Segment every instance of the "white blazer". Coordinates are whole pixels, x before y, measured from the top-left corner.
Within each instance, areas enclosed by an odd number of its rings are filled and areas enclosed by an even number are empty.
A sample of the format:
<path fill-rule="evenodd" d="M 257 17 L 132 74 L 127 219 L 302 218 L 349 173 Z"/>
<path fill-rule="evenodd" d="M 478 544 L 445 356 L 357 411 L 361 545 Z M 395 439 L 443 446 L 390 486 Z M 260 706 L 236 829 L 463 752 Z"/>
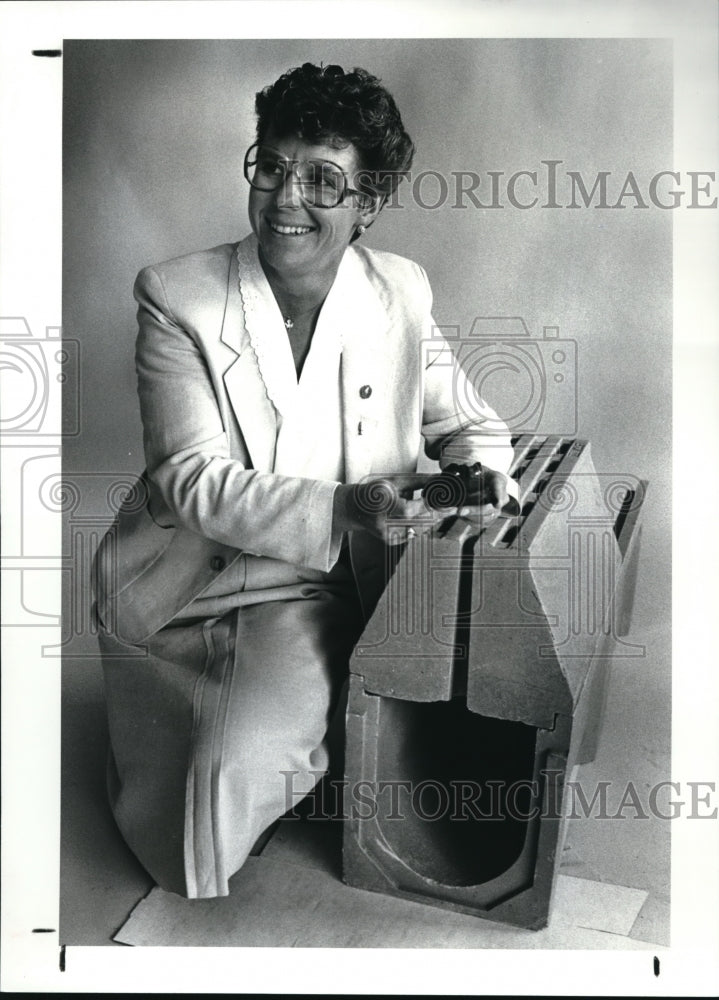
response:
<path fill-rule="evenodd" d="M 273 349 L 265 325 L 282 319 L 268 314 L 266 290 L 253 234 L 242 241 L 177 258 L 139 272 L 134 292 L 139 305 L 136 362 L 147 469 L 98 549 L 95 572 L 98 615 L 106 629 L 128 643 L 140 643 L 174 618 L 243 552 L 266 556 L 325 571 L 336 561 L 340 541 L 332 532 L 333 483 L 272 473 L 282 389 L 273 385 L 269 365 L 263 365 L 263 352 Z M 476 396 L 431 317 L 432 295 L 425 271 L 411 260 L 358 246 L 347 250 L 319 317 L 341 336 L 342 431 L 346 482 L 358 482 L 368 475 L 415 472 L 421 453 L 441 464 L 478 461 L 506 474 L 513 455 L 508 431 L 491 408 Z M 350 542 L 352 565 L 367 614 L 385 584 L 383 544 L 365 533 L 352 532 Z"/>

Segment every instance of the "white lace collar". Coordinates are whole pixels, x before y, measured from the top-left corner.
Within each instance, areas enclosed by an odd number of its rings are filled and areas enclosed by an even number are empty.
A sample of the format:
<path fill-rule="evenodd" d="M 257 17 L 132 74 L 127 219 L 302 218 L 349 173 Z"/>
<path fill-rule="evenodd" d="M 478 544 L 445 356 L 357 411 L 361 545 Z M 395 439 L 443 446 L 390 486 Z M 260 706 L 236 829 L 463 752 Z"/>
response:
<path fill-rule="evenodd" d="M 238 266 L 238 285 L 243 308 L 245 325 L 267 394 L 276 409 L 285 417 L 292 412 L 297 397 L 298 385 L 291 348 L 281 312 L 259 260 L 257 240 L 254 232 L 238 244 L 236 251 Z M 313 345 L 323 344 L 323 353 L 334 346 L 337 353 L 341 352 L 343 317 L 342 302 L 346 303 L 347 288 L 343 291 L 351 266 L 352 249 L 345 254 L 332 287 L 323 305 L 313 339 Z"/>

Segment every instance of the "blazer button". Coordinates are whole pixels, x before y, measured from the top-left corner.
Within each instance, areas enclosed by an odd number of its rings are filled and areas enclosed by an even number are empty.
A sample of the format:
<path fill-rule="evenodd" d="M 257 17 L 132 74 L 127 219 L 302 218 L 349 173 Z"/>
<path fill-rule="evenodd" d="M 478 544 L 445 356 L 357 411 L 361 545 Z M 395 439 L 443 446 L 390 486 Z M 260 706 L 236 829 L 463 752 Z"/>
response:
<path fill-rule="evenodd" d="M 214 556 L 210 561 L 210 565 L 213 570 L 218 571 L 224 569 L 225 565 L 225 561 L 223 557 L 219 556 Z"/>
<path fill-rule="evenodd" d="M 366 399 L 370 397 L 372 393 L 372 387 L 369 385 L 364 385 L 359 389 L 359 394 L 362 399 Z"/>

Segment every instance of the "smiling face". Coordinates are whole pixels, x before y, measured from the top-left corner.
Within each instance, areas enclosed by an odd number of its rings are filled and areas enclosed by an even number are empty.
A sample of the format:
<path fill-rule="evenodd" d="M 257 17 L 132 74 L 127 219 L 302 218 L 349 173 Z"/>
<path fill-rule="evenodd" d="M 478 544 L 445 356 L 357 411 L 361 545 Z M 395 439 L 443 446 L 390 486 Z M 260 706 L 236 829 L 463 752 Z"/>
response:
<path fill-rule="evenodd" d="M 334 208 L 324 208 L 310 204 L 303 199 L 301 188 L 294 174 L 288 172 L 283 184 L 275 190 L 267 192 L 250 187 L 249 204 L 249 220 L 258 240 L 262 264 L 279 273 L 285 279 L 325 271 L 332 274 L 336 270 L 358 224 L 369 224 L 380 209 L 376 204 L 364 207 L 358 197 L 350 194 Z M 285 159 L 299 161 L 313 159 L 331 160 L 346 171 L 349 188 L 355 188 L 355 174 L 361 167 L 356 149 L 351 145 L 341 148 L 307 141 L 295 136 L 279 138 L 270 131 L 264 138 L 264 144 L 275 150 Z"/>

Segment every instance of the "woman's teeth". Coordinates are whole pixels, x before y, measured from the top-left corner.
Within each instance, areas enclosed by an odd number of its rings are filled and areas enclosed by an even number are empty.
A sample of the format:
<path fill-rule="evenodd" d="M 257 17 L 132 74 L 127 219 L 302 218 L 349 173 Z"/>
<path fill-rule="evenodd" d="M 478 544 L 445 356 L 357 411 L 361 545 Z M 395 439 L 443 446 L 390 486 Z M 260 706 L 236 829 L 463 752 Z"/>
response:
<path fill-rule="evenodd" d="M 270 222 L 270 227 L 273 231 L 283 235 L 303 235 L 312 231 L 312 227 L 304 226 L 291 226 L 281 225 Z"/>

